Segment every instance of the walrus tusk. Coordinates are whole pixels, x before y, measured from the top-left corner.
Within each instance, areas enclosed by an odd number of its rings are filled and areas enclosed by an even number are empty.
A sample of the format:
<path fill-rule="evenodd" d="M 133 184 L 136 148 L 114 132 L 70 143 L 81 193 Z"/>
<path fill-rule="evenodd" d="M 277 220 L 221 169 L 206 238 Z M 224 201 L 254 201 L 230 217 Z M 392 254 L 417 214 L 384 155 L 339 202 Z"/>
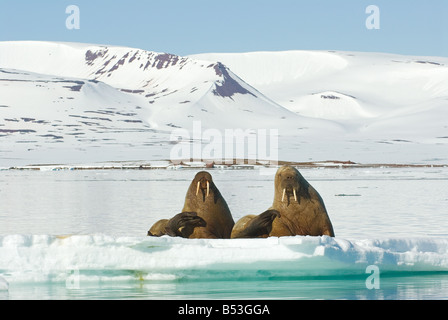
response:
<path fill-rule="evenodd" d="M 282 201 L 283 203 L 285 195 L 286 191 L 286 188 L 284 188 L 283 191 L 281 203 Z"/>
<path fill-rule="evenodd" d="M 196 195 L 198 195 L 200 186 L 200 182 L 199 180 L 197 184 Z"/>
<path fill-rule="evenodd" d="M 208 198 L 209 194 L 209 181 L 207 181 L 207 191 L 206 195 Z"/>
<path fill-rule="evenodd" d="M 296 191 L 297 190 L 293 189 L 294 198 L 296 202 L 298 202 L 297 199 Z"/>

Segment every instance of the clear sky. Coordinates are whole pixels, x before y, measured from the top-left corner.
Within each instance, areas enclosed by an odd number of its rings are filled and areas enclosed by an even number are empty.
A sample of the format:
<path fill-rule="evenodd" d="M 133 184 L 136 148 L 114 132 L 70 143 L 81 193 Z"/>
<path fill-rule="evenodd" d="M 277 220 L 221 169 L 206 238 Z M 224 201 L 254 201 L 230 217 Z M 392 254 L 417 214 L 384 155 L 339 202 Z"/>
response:
<path fill-rule="evenodd" d="M 181 55 L 209 52 L 232 52 L 298 50 L 335 50 L 384 52 L 415 55 L 448 56 L 448 0 L 258 0 L 114 0 L 0 0 L 0 40 L 41 40 L 78 42 L 126 46 Z M 68 5 L 76 5 L 79 9 L 79 29 L 67 29 L 66 20 L 71 16 L 65 12 Z M 365 12 L 368 5 L 375 5 L 379 10 L 379 29 L 368 29 L 365 21 L 372 15 Z"/>

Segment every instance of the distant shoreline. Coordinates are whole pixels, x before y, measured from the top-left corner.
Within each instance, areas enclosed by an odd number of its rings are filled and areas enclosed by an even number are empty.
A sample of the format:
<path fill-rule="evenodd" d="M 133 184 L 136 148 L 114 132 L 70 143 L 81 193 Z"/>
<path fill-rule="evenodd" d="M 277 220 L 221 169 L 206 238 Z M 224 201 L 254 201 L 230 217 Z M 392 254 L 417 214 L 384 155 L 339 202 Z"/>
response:
<path fill-rule="evenodd" d="M 342 169 L 361 168 L 448 168 L 448 164 L 417 164 L 395 163 L 358 163 L 350 161 L 333 160 L 301 162 L 285 161 L 281 161 L 274 163 L 267 161 L 253 161 L 232 159 L 234 160 L 224 162 L 204 161 L 180 161 L 174 162 L 169 160 L 151 161 L 116 161 L 86 164 L 35 164 L 0 168 L 0 170 L 19 170 L 42 171 L 81 170 L 189 170 L 196 169 L 241 170 L 274 169 L 284 165 L 288 165 L 300 168 Z"/>

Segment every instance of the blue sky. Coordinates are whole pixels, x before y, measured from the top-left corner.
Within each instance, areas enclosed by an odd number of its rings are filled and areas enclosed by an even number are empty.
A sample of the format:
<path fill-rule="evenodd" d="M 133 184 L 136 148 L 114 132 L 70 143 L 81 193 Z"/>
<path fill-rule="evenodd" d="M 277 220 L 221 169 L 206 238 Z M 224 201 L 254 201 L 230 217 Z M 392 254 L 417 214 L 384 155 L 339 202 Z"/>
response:
<path fill-rule="evenodd" d="M 43 0 L 0 0 L 0 40 L 42 40 L 78 42 L 126 46 L 181 55 L 209 52 L 232 52 L 298 50 L 337 50 L 387 52 L 414 55 L 448 56 L 448 0 L 305 0 L 170 0 L 129 0 L 125 1 L 107 0 Z M 67 30 L 65 22 L 69 15 L 65 12 L 68 5 L 77 5 L 80 11 L 80 30 Z M 367 30 L 365 23 L 369 15 L 365 12 L 368 5 L 376 5 L 380 11 L 380 30 Z"/>

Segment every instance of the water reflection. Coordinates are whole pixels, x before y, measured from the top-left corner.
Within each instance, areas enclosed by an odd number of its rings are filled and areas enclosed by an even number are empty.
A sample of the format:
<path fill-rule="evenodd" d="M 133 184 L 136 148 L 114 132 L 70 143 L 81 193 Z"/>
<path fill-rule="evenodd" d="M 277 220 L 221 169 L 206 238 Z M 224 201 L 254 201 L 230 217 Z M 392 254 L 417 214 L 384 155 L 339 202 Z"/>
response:
<path fill-rule="evenodd" d="M 340 300 L 399 300 L 448 299 L 448 274 L 434 274 L 430 275 L 395 277 L 386 277 L 382 279 L 380 289 L 367 290 L 364 278 L 336 279 L 313 279 L 297 280 L 291 279 L 252 281 L 167 281 L 163 282 L 141 281 L 102 283 L 83 283 L 78 289 L 68 288 L 62 283 L 23 285 L 17 284 L 11 285 L 8 291 L 0 292 L 0 299 L 41 299 L 45 300 L 56 299 L 68 299 L 72 300 L 81 299 L 154 299 L 158 300 L 197 299 L 205 300 L 222 299 L 267 300 L 279 299 L 284 300 L 317 299 Z"/>

